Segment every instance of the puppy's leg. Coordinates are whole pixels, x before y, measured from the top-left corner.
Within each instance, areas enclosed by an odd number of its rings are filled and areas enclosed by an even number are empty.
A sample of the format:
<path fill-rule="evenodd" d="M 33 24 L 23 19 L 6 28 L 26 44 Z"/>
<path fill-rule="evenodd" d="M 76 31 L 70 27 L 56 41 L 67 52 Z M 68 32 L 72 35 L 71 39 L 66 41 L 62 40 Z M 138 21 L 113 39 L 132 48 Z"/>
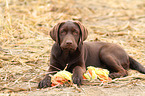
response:
<path fill-rule="evenodd" d="M 39 82 L 38 87 L 39 88 L 46 88 L 51 86 L 51 78 L 49 74 L 46 74 L 45 78 Z"/>
<path fill-rule="evenodd" d="M 51 66 L 50 67 L 48 71 L 49 72 L 51 73 L 46 74 L 45 78 L 39 82 L 38 87 L 39 88 L 44 88 L 51 87 L 51 76 L 49 76 L 55 74 L 55 71 L 59 71 L 57 69 Z"/>
<path fill-rule="evenodd" d="M 111 69 L 109 71 L 113 72 L 109 75 L 111 78 L 118 78 L 122 76 L 123 76 L 123 77 L 128 75 L 127 70 L 125 70 L 122 66 L 122 64 L 120 64 L 120 60 L 119 60 L 116 58 L 110 55 L 106 56 L 108 55 L 104 56 L 102 56 L 101 60 L 103 63 L 104 64 L 108 67 L 107 68 Z"/>
<path fill-rule="evenodd" d="M 76 66 L 75 68 L 74 66 L 73 72 L 73 76 L 72 77 L 73 83 L 77 84 L 78 86 L 82 84 L 83 79 L 83 75 L 85 71 L 85 69 L 80 66 Z"/>

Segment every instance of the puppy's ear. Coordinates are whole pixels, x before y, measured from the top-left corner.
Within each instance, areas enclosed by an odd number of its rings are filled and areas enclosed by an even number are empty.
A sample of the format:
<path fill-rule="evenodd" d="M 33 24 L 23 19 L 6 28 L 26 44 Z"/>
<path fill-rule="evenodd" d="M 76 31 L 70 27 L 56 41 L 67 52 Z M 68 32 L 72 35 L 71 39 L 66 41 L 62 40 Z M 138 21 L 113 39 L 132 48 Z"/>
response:
<path fill-rule="evenodd" d="M 51 29 L 50 34 L 51 38 L 58 43 L 59 41 L 59 33 L 58 35 L 60 27 L 60 26 L 66 22 L 61 22 L 57 24 Z"/>
<path fill-rule="evenodd" d="M 87 29 L 78 21 L 73 22 L 75 23 L 79 26 L 81 34 L 81 41 L 83 44 L 83 40 L 84 41 L 87 39 L 88 33 Z"/>

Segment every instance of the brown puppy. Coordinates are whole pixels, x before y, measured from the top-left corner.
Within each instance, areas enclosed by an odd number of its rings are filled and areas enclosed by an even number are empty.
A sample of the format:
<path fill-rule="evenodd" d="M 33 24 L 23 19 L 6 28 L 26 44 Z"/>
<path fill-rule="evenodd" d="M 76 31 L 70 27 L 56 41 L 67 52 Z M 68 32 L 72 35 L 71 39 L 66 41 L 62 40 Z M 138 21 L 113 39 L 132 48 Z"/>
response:
<path fill-rule="evenodd" d="M 128 75 L 127 70 L 130 68 L 135 69 L 142 73 L 145 73 L 145 68 L 139 63 L 129 56 L 122 48 L 115 44 L 102 42 L 83 42 L 87 37 L 88 33 L 86 29 L 80 22 L 72 21 L 65 21 L 67 22 L 63 22 L 59 23 L 51 30 L 50 35 L 53 40 L 57 42 L 53 45 L 51 52 L 50 63 L 49 72 L 56 71 L 58 71 L 58 68 L 62 70 L 65 68 L 66 64 L 68 64 L 68 66 L 66 70 L 73 73 L 72 80 L 73 78 L 73 83 L 77 84 L 78 85 L 82 84 L 83 77 L 83 73 L 86 71 L 86 67 L 88 66 L 92 66 L 104 68 L 108 69 L 111 72 L 109 76 L 112 78 L 114 78 Z M 48 73 L 45 78 L 39 83 L 38 87 L 41 88 L 49 87 L 51 84 L 51 78 Z"/>

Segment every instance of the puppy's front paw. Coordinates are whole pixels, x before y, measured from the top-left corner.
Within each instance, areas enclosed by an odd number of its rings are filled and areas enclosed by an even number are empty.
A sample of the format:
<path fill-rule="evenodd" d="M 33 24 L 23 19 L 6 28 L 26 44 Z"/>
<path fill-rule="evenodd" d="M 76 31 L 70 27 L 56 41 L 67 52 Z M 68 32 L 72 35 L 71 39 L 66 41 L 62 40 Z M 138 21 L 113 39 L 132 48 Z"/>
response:
<path fill-rule="evenodd" d="M 42 88 L 51 87 L 51 77 L 47 74 L 45 78 L 39 82 L 38 87 L 38 88 Z"/>
<path fill-rule="evenodd" d="M 78 85 L 79 87 L 81 85 L 83 80 L 83 76 L 75 75 L 72 76 L 73 83 Z"/>

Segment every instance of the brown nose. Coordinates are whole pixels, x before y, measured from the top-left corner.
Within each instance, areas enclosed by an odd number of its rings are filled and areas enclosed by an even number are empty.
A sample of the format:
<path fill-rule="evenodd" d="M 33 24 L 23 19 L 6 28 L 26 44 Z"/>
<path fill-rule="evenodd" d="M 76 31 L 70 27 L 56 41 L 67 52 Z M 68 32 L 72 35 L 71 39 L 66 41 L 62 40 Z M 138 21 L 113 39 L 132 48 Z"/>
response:
<path fill-rule="evenodd" d="M 67 46 L 68 45 L 72 45 L 72 41 L 71 40 L 67 40 L 69 41 L 66 41 Z"/>

